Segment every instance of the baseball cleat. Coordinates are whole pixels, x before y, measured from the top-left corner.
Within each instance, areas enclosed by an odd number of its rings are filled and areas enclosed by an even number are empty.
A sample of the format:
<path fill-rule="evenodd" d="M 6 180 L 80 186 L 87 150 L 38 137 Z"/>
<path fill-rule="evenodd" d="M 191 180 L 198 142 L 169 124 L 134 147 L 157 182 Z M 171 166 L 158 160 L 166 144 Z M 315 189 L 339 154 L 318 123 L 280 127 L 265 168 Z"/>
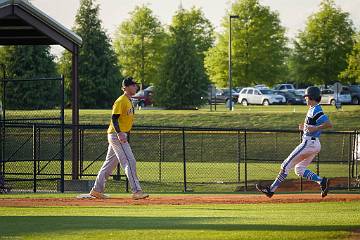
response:
<path fill-rule="evenodd" d="M 141 191 L 139 191 L 137 192 L 132 194 L 132 198 L 135 200 L 144 199 L 149 197 L 149 194 L 145 193 Z"/>
<path fill-rule="evenodd" d="M 328 179 L 324 177 L 321 182 L 320 184 L 321 192 L 321 197 L 323 197 L 323 198 L 327 196 L 329 189 L 329 179 Z"/>
<path fill-rule="evenodd" d="M 264 194 L 269 198 L 271 198 L 274 194 L 274 192 L 271 192 L 270 187 L 268 186 L 264 187 L 259 184 L 256 184 L 255 186 L 258 191 Z"/>
<path fill-rule="evenodd" d="M 100 192 L 98 192 L 93 189 L 92 189 L 89 194 L 90 195 L 95 198 L 101 199 L 105 199 L 109 198 L 109 196 L 104 194 Z"/>

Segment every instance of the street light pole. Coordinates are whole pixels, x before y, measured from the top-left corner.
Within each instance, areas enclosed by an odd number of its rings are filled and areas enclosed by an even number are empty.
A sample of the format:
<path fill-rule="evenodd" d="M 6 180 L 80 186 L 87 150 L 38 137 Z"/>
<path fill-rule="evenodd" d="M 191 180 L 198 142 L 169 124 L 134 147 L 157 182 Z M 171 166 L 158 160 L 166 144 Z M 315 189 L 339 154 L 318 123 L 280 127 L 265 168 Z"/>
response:
<path fill-rule="evenodd" d="M 229 56 L 229 64 L 228 68 L 229 84 L 229 95 L 230 93 L 229 102 L 229 110 L 231 111 L 233 110 L 232 93 L 232 50 L 231 52 L 232 44 L 232 34 L 231 20 L 234 18 L 239 18 L 239 16 L 237 15 L 230 15 L 229 18 L 229 52 L 228 50 Z"/>

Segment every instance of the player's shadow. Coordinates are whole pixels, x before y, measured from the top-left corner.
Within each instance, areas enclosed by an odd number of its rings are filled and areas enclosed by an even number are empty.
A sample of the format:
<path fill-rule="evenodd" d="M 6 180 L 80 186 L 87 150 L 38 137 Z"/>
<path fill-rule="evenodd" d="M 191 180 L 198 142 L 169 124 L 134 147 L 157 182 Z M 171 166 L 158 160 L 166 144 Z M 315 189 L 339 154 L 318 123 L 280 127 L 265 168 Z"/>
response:
<path fill-rule="evenodd" d="M 350 231 L 359 227 L 355 225 L 333 225 L 311 226 L 306 226 L 279 224 L 245 224 L 247 223 L 236 224 L 226 223 L 240 220 L 239 218 L 227 217 L 228 218 L 210 217 L 139 217 L 121 216 L 117 217 L 99 216 L 12 216 L 2 216 L 0 219 L 0 236 L 18 236 L 32 234 L 41 234 L 55 232 L 72 232 L 94 230 L 111 230 L 115 231 L 130 230 L 195 230 L 238 231 L 292 231 L 296 232 L 317 231 Z"/>

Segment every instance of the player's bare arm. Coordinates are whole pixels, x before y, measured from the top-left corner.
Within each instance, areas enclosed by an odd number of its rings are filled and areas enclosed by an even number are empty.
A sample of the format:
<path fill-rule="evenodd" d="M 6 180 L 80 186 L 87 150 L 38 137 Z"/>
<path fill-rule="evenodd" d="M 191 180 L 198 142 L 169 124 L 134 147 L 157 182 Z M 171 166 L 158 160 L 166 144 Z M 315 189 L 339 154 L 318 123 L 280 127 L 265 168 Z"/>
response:
<path fill-rule="evenodd" d="M 329 121 L 327 121 L 322 124 L 318 126 L 316 126 L 308 125 L 307 128 L 309 132 L 313 132 L 325 129 L 329 129 L 333 127 L 332 123 Z"/>

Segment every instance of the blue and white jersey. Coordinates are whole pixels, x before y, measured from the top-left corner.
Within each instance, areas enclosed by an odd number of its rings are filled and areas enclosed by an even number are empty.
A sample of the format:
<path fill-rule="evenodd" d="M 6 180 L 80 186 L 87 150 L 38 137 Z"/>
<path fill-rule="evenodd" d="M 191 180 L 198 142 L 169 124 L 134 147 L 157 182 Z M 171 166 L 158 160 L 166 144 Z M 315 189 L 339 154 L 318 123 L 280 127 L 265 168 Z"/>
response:
<path fill-rule="evenodd" d="M 307 131 L 306 125 L 314 126 L 318 126 L 329 120 L 328 116 L 324 114 L 322 109 L 320 105 L 318 104 L 314 106 L 309 108 L 309 109 L 306 116 L 304 125 L 303 136 L 314 137 L 319 138 L 321 133 L 321 130 L 317 131 L 311 133 Z"/>

